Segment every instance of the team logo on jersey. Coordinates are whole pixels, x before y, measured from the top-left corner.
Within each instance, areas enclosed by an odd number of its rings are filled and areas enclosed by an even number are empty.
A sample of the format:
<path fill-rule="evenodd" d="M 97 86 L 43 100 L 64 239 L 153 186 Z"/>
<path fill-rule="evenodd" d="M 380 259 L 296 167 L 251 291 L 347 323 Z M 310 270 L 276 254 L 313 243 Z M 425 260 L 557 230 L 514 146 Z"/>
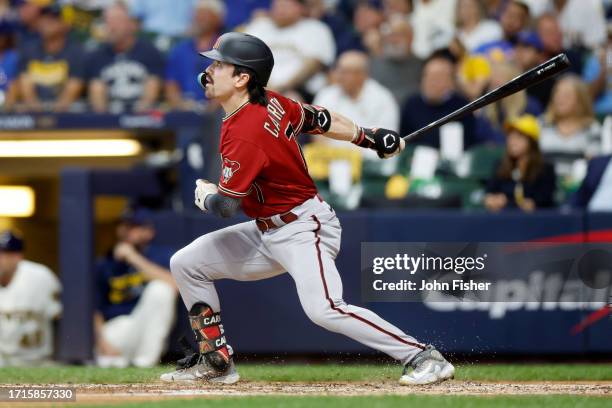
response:
<path fill-rule="evenodd" d="M 236 161 L 229 160 L 228 158 L 223 158 L 223 164 L 222 173 L 223 183 L 228 183 L 231 178 L 240 168 L 240 163 Z"/>

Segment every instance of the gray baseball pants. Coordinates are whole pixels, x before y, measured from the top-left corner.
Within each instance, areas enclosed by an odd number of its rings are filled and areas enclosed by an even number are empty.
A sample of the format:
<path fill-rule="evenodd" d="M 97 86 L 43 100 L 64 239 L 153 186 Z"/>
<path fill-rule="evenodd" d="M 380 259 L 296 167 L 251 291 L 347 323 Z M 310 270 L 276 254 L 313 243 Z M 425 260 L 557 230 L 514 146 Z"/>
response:
<path fill-rule="evenodd" d="M 315 196 L 292 210 L 299 218 L 295 221 L 264 233 L 260 232 L 254 221 L 237 224 L 202 236 L 177 252 L 171 259 L 170 267 L 188 311 L 196 302 L 205 302 L 216 312 L 220 311 L 219 298 L 213 282 L 218 279 L 231 279 L 241 281 L 251 281 L 269 278 L 288 272 L 294 280 L 301 304 L 307 316 L 316 324 L 330 331 L 340 333 L 372 348 L 383 352 L 404 364 L 408 363 L 415 355 L 424 349 L 424 345 L 369 310 L 345 303 L 342 297 L 342 281 L 334 263 L 341 241 L 341 226 L 336 215 L 327 203 Z"/>

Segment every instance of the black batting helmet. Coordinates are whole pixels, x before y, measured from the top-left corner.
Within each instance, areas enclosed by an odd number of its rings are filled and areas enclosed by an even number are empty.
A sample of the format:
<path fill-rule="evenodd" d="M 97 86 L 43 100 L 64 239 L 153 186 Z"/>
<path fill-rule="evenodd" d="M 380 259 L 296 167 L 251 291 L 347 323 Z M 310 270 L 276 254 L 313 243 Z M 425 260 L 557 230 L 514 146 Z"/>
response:
<path fill-rule="evenodd" d="M 230 32 L 220 36 L 211 50 L 199 54 L 210 59 L 245 67 L 252 69 L 255 73 L 259 81 L 263 86 L 267 85 L 274 63 L 273 55 L 270 49 L 263 41 L 256 37 L 248 34 L 235 32 Z"/>

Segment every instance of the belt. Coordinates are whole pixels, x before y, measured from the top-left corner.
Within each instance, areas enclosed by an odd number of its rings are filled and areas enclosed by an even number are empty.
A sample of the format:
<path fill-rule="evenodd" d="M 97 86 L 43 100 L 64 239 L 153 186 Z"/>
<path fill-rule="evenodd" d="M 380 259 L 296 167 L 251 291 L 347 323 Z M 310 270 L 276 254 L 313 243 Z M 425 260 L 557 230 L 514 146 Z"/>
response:
<path fill-rule="evenodd" d="M 292 212 L 288 212 L 277 216 L 266 218 L 259 218 L 255 219 L 257 227 L 262 233 L 282 226 L 290 223 L 298 219 L 298 216 Z M 278 218 L 284 224 L 281 224 L 273 219 Z"/>

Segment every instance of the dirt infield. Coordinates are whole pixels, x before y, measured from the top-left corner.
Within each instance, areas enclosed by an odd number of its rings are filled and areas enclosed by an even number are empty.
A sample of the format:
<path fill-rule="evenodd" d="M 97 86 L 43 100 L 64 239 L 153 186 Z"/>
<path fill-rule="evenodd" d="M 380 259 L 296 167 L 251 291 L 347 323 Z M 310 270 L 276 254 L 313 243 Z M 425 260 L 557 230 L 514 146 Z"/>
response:
<path fill-rule="evenodd" d="M 437 385 L 415 387 L 401 386 L 391 381 L 375 383 L 357 382 L 339 382 L 317 383 L 295 382 L 265 382 L 245 381 L 232 385 L 216 385 L 195 383 L 191 384 L 169 384 L 160 382 L 133 384 L 53 384 L 54 387 L 67 386 L 76 388 L 77 402 L 92 404 L 107 404 L 157 400 L 172 398 L 208 398 L 275 395 L 326 396 L 443 395 L 497 396 L 504 395 L 571 395 L 612 397 L 612 381 L 544 382 L 486 382 L 453 380 Z M 38 403 L 38 407 L 47 405 Z M 2 386 L 10 387 L 9 383 Z M 36 387 L 46 387 L 41 384 Z M 0 402 L 0 408 L 4 404 Z"/>
<path fill-rule="evenodd" d="M 429 395 L 547 395 L 556 394 L 573 395 L 612 396 L 612 382 L 483 382 L 454 380 L 437 385 L 418 387 L 401 386 L 394 382 L 369 383 L 359 382 L 309 383 L 265 382 L 242 382 L 232 385 L 190 384 L 174 384 L 160 383 L 117 385 L 99 385 L 89 384 L 77 385 L 77 401 L 82 402 L 111 402 L 115 400 L 123 402 L 127 399 L 142 400 L 184 397 L 218 397 L 241 396 L 282 395 L 321 396 L 325 395 L 342 396 L 388 395 L 412 395 L 416 394 Z"/>

